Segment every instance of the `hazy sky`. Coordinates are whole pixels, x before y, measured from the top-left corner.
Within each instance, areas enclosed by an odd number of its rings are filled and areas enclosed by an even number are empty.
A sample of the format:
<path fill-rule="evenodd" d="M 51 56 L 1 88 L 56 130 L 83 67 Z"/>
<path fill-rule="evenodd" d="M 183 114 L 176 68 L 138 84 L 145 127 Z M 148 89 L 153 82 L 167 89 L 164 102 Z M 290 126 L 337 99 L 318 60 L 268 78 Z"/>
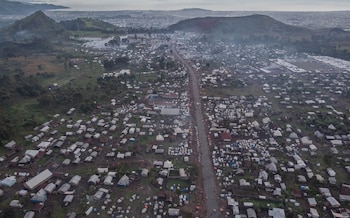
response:
<path fill-rule="evenodd" d="M 158 10 L 170 10 L 188 8 L 200 8 L 214 10 L 235 11 L 239 10 L 258 11 L 321 11 L 344 10 L 350 10 L 350 0 L 100 0 L 96 1 L 92 0 L 35 0 L 37 1 L 62 5 L 70 7 L 74 10 L 147 10 L 151 9 Z M 16 0 L 19 1 L 28 1 L 33 2 L 33 0 Z"/>

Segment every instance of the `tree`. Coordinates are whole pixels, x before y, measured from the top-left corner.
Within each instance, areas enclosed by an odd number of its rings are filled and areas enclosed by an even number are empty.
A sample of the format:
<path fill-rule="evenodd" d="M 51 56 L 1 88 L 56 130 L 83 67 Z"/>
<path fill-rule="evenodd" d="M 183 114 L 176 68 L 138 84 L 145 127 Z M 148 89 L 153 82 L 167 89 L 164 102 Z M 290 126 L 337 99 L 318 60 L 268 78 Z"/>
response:
<path fill-rule="evenodd" d="M 104 68 L 107 70 L 113 70 L 114 68 L 114 61 L 112 60 L 105 60 L 103 66 L 104 64 Z"/>
<path fill-rule="evenodd" d="M 42 94 L 44 95 L 41 95 L 38 99 L 39 104 L 42 106 L 52 105 L 54 103 L 54 99 L 52 95 L 46 94 Z"/>
<path fill-rule="evenodd" d="M 83 94 L 79 92 L 75 92 L 77 93 L 74 93 L 72 97 L 74 102 L 77 103 L 82 102 L 84 98 Z"/>

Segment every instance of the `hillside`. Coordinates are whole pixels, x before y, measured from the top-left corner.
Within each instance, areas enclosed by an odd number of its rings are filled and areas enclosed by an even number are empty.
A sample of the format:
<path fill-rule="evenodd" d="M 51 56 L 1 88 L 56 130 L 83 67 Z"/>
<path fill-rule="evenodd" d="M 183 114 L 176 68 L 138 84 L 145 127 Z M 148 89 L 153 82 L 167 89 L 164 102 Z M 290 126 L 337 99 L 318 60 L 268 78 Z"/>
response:
<path fill-rule="evenodd" d="M 0 0 L 0 15 L 27 15 L 34 12 L 39 10 L 58 9 L 64 9 L 68 7 L 54 5 L 52 4 L 36 4 L 26 3 L 11 1 L 4 0 Z"/>
<path fill-rule="evenodd" d="M 11 41 L 22 42 L 29 42 L 36 38 L 45 38 L 59 34 L 63 33 L 64 29 L 52 19 L 47 16 L 41 11 L 37 11 L 31 15 L 21 20 L 17 21 L 11 25 L 3 31 L 3 35 L 5 36 L 5 40 Z"/>
<path fill-rule="evenodd" d="M 285 24 L 270 17 L 265 15 L 249 15 L 251 16 L 235 17 L 210 17 L 189 19 L 181 21 L 168 27 L 169 30 L 174 31 L 196 32 L 202 34 L 207 34 L 207 39 L 214 40 L 228 40 L 243 43 L 269 43 L 287 46 L 300 52 L 304 52 L 330 56 L 350 60 L 350 32 L 344 30 L 339 28 L 311 29 L 304 28 Z"/>
<path fill-rule="evenodd" d="M 73 31 L 97 31 L 108 32 L 112 32 L 117 30 L 117 27 L 111 24 L 98 19 L 88 18 L 78 18 L 74 20 L 65 21 L 61 21 L 60 24 L 65 28 L 68 30 Z"/>
<path fill-rule="evenodd" d="M 179 22 L 169 27 L 170 30 L 176 30 L 194 32 L 210 34 L 221 35 L 229 35 L 238 36 L 244 38 L 254 38 L 263 37 L 283 39 L 284 38 L 294 40 L 306 39 L 311 37 L 311 31 L 305 28 L 288 25 L 278 21 L 268 16 L 264 15 L 249 15 L 251 16 L 235 17 L 213 17 L 197 18 L 185 20 Z"/>
<path fill-rule="evenodd" d="M 88 18 L 78 18 L 74 20 L 62 21 L 58 23 L 54 20 L 41 11 L 38 11 L 22 19 L 17 21 L 3 30 L 0 30 L 0 42 L 12 42 L 26 44 L 31 43 L 35 41 L 38 42 L 38 38 L 39 40 L 48 42 L 59 41 L 63 39 L 67 40 L 70 35 L 78 35 L 84 32 L 84 34 L 82 35 L 100 33 L 106 34 L 115 33 L 125 33 L 125 29 L 117 27 L 111 24 L 98 19 Z"/>

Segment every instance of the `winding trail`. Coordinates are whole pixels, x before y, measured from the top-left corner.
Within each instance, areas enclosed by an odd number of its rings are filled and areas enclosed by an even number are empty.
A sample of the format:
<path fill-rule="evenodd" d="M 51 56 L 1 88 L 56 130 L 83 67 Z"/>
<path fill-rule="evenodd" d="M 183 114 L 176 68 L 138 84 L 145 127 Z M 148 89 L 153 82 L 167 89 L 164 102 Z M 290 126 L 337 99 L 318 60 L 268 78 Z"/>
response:
<path fill-rule="evenodd" d="M 191 91 L 190 96 L 192 103 L 194 111 L 195 124 L 197 128 L 198 138 L 198 146 L 200 154 L 199 160 L 201 165 L 204 193 L 206 197 L 206 203 L 207 217 L 214 218 L 220 218 L 219 209 L 219 205 L 218 193 L 215 175 L 213 171 L 212 161 L 210 155 L 210 151 L 209 144 L 207 136 L 206 127 L 205 129 L 206 124 L 204 120 L 201 102 L 200 92 L 198 80 L 196 73 L 192 66 L 178 53 L 174 44 L 170 44 L 172 49 L 174 57 L 180 61 L 187 69 L 189 76 L 190 80 L 189 80 Z"/>

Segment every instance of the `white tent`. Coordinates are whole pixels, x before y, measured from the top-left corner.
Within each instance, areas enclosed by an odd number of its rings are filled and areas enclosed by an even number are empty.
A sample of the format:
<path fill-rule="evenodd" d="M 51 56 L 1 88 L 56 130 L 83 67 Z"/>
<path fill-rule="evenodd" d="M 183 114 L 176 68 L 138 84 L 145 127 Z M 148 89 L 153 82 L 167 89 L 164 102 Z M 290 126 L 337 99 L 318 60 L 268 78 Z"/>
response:
<path fill-rule="evenodd" d="M 164 137 L 163 136 L 159 134 L 159 135 L 156 136 L 156 141 L 161 142 L 165 141 L 164 140 Z"/>
<path fill-rule="evenodd" d="M 117 184 L 118 184 L 118 186 L 126 187 L 130 185 L 130 181 L 128 176 L 127 175 L 123 175 L 119 180 Z"/>
<path fill-rule="evenodd" d="M 148 176 L 149 172 L 149 170 L 145 168 L 143 168 L 141 172 L 141 176 L 146 177 Z"/>
<path fill-rule="evenodd" d="M 262 119 L 262 123 L 265 124 L 267 124 L 271 122 L 270 118 L 268 117 L 266 117 Z"/>
<path fill-rule="evenodd" d="M 289 138 L 292 139 L 298 139 L 298 135 L 294 132 L 292 132 L 291 134 L 290 132 Z"/>
<path fill-rule="evenodd" d="M 260 124 L 256 121 L 254 121 L 253 120 L 252 125 L 255 129 L 259 129 L 260 128 Z"/>
<path fill-rule="evenodd" d="M 74 175 L 76 176 L 73 176 L 69 182 L 70 185 L 77 186 L 79 183 L 82 177 L 78 175 Z"/>
<path fill-rule="evenodd" d="M 282 137 L 282 134 L 280 130 L 275 130 L 273 133 L 273 137 Z"/>
<path fill-rule="evenodd" d="M 13 186 L 16 182 L 16 177 L 14 176 L 9 176 L 11 177 L 6 177 L 6 178 L 0 181 L 0 186 L 4 186 L 9 187 Z"/>
<path fill-rule="evenodd" d="M 266 165 L 266 170 L 268 170 L 270 172 L 277 172 L 277 167 L 275 163 L 271 162 L 271 163 Z"/>
<path fill-rule="evenodd" d="M 164 160 L 163 168 L 168 169 L 173 168 L 173 165 L 171 161 L 167 160 L 165 162 Z"/>
<path fill-rule="evenodd" d="M 89 184 L 94 184 L 95 185 L 100 182 L 100 180 L 99 176 L 98 176 L 94 174 L 91 176 L 90 177 L 88 181 Z"/>
<path fill-rule="evenodd" d="M 268 178 L 268 173 L 264 170 L 260 170 L 258 178 L 263 180 L 267 180 Z"/>

